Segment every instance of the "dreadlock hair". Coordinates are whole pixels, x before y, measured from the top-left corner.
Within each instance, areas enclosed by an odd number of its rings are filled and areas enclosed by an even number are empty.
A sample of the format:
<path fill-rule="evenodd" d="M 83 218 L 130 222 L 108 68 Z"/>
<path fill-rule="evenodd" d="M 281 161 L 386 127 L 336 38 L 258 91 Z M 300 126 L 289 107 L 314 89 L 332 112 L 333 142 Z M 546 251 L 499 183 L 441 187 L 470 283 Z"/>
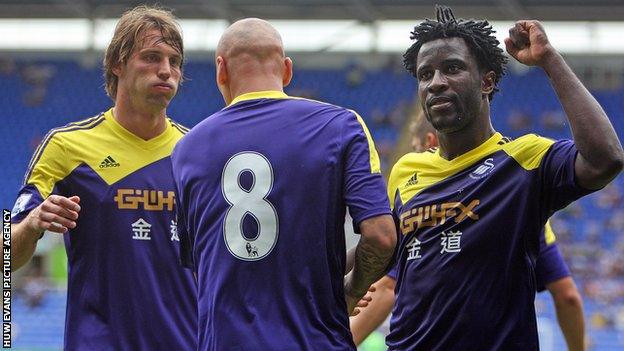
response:
<path fill-rule="evenodd" d="M 437 39 L 458 37 L 463 39 L 474 56 L 481 70 L 495 72 L 494 89 L 489 95 L 490 102 L 498 90 L 497 86 L 505 71 L 505 65 L 508 60 L 499 46 L 499 42 L 493 34 L 495 32 L 487 20 L 478 21 L 472 20 L 456 19 L 451 9 L 447 6 L 435 5 L 437 21 L 427 19 L 415 27 L 409 38 L 416 41 L 403 55 L 403 63 L 408 72 L 417 78 L 416 69 L 416 62 L 419 51 L 423 44 Z"/>

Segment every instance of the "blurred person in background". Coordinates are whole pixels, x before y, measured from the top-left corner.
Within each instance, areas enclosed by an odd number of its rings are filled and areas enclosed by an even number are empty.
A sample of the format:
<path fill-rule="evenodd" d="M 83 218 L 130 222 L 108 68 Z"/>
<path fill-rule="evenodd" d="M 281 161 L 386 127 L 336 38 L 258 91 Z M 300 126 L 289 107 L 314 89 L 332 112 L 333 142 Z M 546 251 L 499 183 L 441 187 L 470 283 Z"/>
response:
<path fill-rule="evenodd" d="M 585 331 L 582 299 L 574 281 L 557 245 L 555 234 L 548 222 L 540 236 L 540 251 L 535 264 L 535 271 L 537 286 L 537 292 L 548 290 L 554 301 L 558 322 L 570 351 L 579 351 L 584 350 L 585 342 Z M 350 325 L 355 344 L 359 345 L 375 330 L 383 323 L 391 312 L 395 302 L 396 270 L 393 269 L 375 284 L 370 295 L 371 301 L 357 316 L 351 317 Z M 433 152 L 438 146 L 438 141 L 435 129 L 421 111 L 417 114 L 415 119 L 409 126 L 411 145 L 415 152 Z"/>
<path fill-rule="evenodd" d="M 174 146 L 188 130 L 166 117 L 166 109 L 182 81 L 183 45 L 180 27 L 172 13 L 157 7 L 139 6 L 123 14 L 118 23 L 104 59 L 106 91 L 114 103 L 114 107 L 94 117 L 51 130 L 44 138 L 29 164 L 25 178 L 12 212 L 12 269 L 18 269 L 29 261 L 44 231 L 64 233 L 69 269 L 64 349 L 70 350 L 191 350 L 196 348 L 196 286 L 191 271 L 179 266 L 179 243 L 174 211 L 175 200 L 170 169 L 170 155 Z"/>
<path fill-rule="evenodd" d="M 40 306 L 50 287 L 50 283 L 45 274 L 44 260 L 42 256 L 34 256 L 28 271 L 25 276 L 20 289 L 22 293 L 27 306 L 32 309 Z"/>

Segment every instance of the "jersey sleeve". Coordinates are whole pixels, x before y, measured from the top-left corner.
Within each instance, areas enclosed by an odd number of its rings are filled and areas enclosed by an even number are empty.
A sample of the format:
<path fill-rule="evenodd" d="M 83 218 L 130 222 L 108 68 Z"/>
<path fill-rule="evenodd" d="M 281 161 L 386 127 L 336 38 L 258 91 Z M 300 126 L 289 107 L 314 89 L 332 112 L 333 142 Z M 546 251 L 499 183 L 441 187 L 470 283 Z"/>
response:
<path fill-rule="evenodd" d="M 560 140 L 553 143 L 541 162 L 540 169 L 541 182 L 543 186 L 542 201 L 545 207 L 545 214 L 548 218 L 556 211 L 566 206 L 575 200 L 596 190 L 586 189 L 577 184 L 575 177 L 575 162 L 578 152 L 574 143 L 570 140 Z"/>
<path fill-rule="evenodd" d="M 179 173 L 179 166 L 177 162 L 180 143 L 178 145 L 174 150 L 171 157 L 172 163 L 172 175 L 174 182 L 174 187 L 176 202 L 175 208 L 178 237 L 180 241 L 180 262 L 182 266 L 191 269 L 195 271 L 194 262 L 192 252 L 194 244 L 193 242 L 193 238 L 189 230 L 189 225 L 187 220 L 184 193 L 184 186 Z"/>
<path fill-rule="evenodd" d="M 192 251 L 193 243 L 188 231 L 188 225 L 183 211 L 179 211 L 181 207 L 176 205 L 176 214 L 177 222 L 178 236 L 180 240 L 180 257 L 182 266 L 194 270 L 194 266 L 192 256 Z"/>
<path fill-rule="evenodd" d="M 535 267 L 536 283 L 537 291 L 540 292 L 545 290 L 547 285 L 563 278 L 570 276 L 571 274 L 569 269 L 563 258 L 555 240 L 555 236 L 549 223 L 547 223 L 540 236 L 540 248 Z"/>
<path fill-rule="evenodd" d="M 25 175 L 23 184 L 17 196 L 11 215 L 11 223 L 19 223 L 36 207 L 44 201 L 47 197 L 56 192 L 56 184 L 64 178 L 69 172 L 66 155 L 62 140 L 55 134 L 49 133 L 43 140 L 33 155 Z"/>
<path fill-rule="evenodd" d="M 386 193 L 385 183 L 381 173 L 379 158 L 372 138 L 363 120 L 357 113 L 353 112 L 353 116 L 348 118 L 342 134 L 344 148 L 344 182 L 343 186 L 345 202 L 353 219 L 354 228 L 359 234 L 359 224 L 365 219 L 380 215 L 390 214 L 389 204 Z"/>
<path fill-rule="evenodd" d="M 388 272 L 386 275 L 396 281 L 397 280 L 398 270 L 398 265 L 396 262 Z"/>

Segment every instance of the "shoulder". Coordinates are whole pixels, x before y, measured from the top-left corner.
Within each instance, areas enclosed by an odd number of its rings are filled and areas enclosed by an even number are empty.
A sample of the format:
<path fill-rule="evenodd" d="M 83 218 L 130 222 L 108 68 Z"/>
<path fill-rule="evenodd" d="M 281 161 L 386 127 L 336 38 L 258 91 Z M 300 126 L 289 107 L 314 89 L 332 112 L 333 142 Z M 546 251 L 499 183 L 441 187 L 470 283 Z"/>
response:
<path fill-rule="evenodd" d="M 42 194 L 46 196 L 53 189 L 48 189 L 50 179 L 55 181 L 64 177 L 74 164 L 71 160 L 76 150 L 81 150 L 81 144 L 84 140 L 84 132 L 92 130 L 102 123 L 105 117 L 101 113 L 100 115 L 74 122 L 51 130 L 45 135 L 37 149 L 35 151 L 27 168 L 26 174 L 24 178 L 24 184 L 29 183 L 35 184 Z"/>
<path fill-rule="evenodd" d="M 404 155 L 396 162 L 392 169 L 392 173 L 400 173 L 401 170 L 405 168 L 411 168 L 409 169 L 420 168 L 422 166 L 431 164 L 433 157 L 434 159 L 435 152 L 438 148 L 433 148 L 423 152 L 411 152 Z"/>
<path fill-rule="evenodd" d="M 341 133 L 343 138 L 348 139 L 356 135 L 364 134 L 372 143 L 372 138 L 364 120 L 356 111 L 348 108 L 321 101 L 304 98 L 289 96 L 288 98 L 277 100 L 286 102 L 289 111 L 296 111 L 296 115 L 311 116 L 319 123 L 321 123 L 326 127 L 331 126 L 337 133 Z"/>
<path fill-rule="evenodd" d="M 187 134 L 190 130 L 191 129 L 175 121 L 170 118 L 167 118 L 168 123 L 172 126 L 175 132 L 181 136 L 179 137 L 181 137 Z"/>
<path fill-rule="evenodd" d="M 322 107 L 330 109 L 343 110 L 347 110 L 346 108 L 336 105 L 329 103 L 323 101 L 305 98 L 293 96 L 289 96 L 289 97 L 282 100 L 286 101 L 290 101 L 296 104 L 303 106 L 318 107 Z"/>
<path fill-rule="evenodd" d="M 44 137 L 35 153 L 36 154 L 46 151 L 51 152 L 60 151 L 60 148 L 66 148 L 77 142 L 84 137 L 85 134 L 93 133 L 100 124 L 105 121 L 104 113 L 75 122 L 70 123 L 64 126 L 51 129 Z"/>
<path fill-rule="evenodd" d="M 535 134 L 528 134 L 513 140 L 504 137 L 501 141 L 502 148 L 507 154 L 513 158 L 525 169 L 530 170 L 538 168 L 542 160 L 554 142 L 552 139 L 545 138 Z"/>
<path fill-rule="evenodd" d="M 329 117 L 334 118 L 342 116 L 348 119 L 351 118 L 356 119 L 361 118 L 357 112 L 353 110 L 337 105 L 321 101 L 298 97 L 289 96 L 287 99 L 283 99 L 282 101 L 288 101 L 292 105 L 302 109 L 311 110 L 321 114 L 325 114 Z"/>
<path fill-rule="evenodd" d="M 429 151 L 417 153 L 415 152 L 411 152 L 401 157 L 393 166 L 388 181 L 388 192 L 391 203 L 397 190 L 403 185 L 408 185 L 411 183 L 417 184 L 418 180 L 418 172 L 426 168 L 431 166 L 435 151 L 433 149 Z"/>

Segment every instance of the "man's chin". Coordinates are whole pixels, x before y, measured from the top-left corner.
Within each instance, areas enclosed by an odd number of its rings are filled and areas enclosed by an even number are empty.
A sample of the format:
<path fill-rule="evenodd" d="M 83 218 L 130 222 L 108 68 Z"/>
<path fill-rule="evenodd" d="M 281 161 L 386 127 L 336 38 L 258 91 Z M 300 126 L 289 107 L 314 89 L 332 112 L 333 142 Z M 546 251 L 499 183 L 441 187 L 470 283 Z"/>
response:
<path fill-rule="evenodd" d="M 167 108 L 172 98 L 172 97 L 167 96 L 163 95 L 154 95 L 149 98 L 149 100 L 150 104 L 154 105 L 155 108 L 157 106 L 161 109 Z"/>
<path fill-rule="evenodd" d="M 429 120 L 434 128 L 441 133 L 450 133 L 458 131 L 462 129 L 463 127 L 461 118 L 456 114 L 453 113 L 452 115 L 446 115 L 436 114 L 432 116 L 431 115 Z"/>

